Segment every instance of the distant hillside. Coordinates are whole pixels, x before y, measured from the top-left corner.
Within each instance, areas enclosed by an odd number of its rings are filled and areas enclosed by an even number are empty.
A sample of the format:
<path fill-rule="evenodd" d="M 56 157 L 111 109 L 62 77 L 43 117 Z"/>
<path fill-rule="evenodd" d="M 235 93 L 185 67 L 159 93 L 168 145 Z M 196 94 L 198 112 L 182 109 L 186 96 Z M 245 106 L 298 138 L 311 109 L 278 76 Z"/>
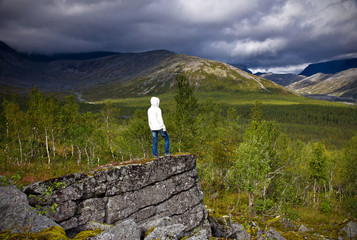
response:
<path fill-rule="evenodd" d="M 314 94 L 323 95 L 328 95 L 340 97 L 348 97 L 357 99 L 357 68 L 353 68 L 334 74 L 328 74 L 318 73 L 304 79 L 300 81 L 287 86 L 287 88 L 296 92 L 303 95 L 316 95 Z"/>
<path fill-rule="evenodd" d="M 154 66 L 146 69 L 135 78 L 125 82 L 114 82 L 88 90 L 83 93 L 85 97 L 95 98 L 102 95 L 113 97 L 122 96 L 138 96 L 162 93 L 166 92 L 175 86 L 175 75 L 182 74 L 188 77 L 191 83 L 200 91 L 211 91 L 222 90 L 237 91 L 241 90 L 246 91 L 263 91 L 272 92 L 270 91 L 287 92 L 280 86 L 270 81 L 248 73 L 232 66 L 221 62 L 184 55 L 173 55 Z"/>
<path fill-rule="evenodd" d="M 139 96 L 165 92 L 174 87 L 176 74 L 185 74 L 199 90 L 205 91 L 225 89 L 230 90 L 241 90 L 254 91 L 258 90 L 269 91 L 285 91 L 282 87 L 272 82 L 246 72 L 227 64 L 191 56 L 181 55 L 165 50 L 160 50 L 141 53 L 116 53 L 106 52 L 71 54 L 59 54 L 51 56 L 28 55 L 17 52 L 4 43 L 0 43 L 0 84 L 18 88 L 32 88 L 36 85 L 41 89 L 47 91 L 77 92 L 82 93 L 85 99 L 98 99 L 112 97 Z"/>
<path fill-rule="evenodd" d="M 305 76 L 292 74 L 284 74 L 266 73 L 256 73 L 255 75 L 259 76 L 266 79 L 270 80 L 282 86 L 286 86 L 298 81 L 299 81 L 305 78 Z"/>
<path fill-rule="evenodd" d="M 302 71 L 299 75 L 311 76 L 317 73 L 332 74 L 333 74 L 352 68 L 357 68 L 357 58 L 351 58 L 353 59 L 348 59 L 331 61 L 318 63 L 311 64 Z"/>

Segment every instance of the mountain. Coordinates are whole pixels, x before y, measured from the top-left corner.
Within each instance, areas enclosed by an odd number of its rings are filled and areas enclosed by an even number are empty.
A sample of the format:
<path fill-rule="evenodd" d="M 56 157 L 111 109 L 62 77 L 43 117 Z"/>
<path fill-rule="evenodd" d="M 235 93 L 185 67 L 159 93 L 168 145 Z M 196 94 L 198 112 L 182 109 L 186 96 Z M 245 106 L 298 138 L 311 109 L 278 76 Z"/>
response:
<path fill-rule="evenodd" d="M 269 91 L 286 91 L 282 87 L 270 81 L 248 73 L 225 63 L 184 55 L 179 55 L 173 52 L 165 50 L 159 50 L 141 53 L 119 53 L 105 52 L 70 54 L 59 54 L 51 56 L 29 55 L 20 53 L 1 42 L 0 47 L 0 84 L 13 87 L 29 89 L 37 85 L 41 90 L 53 92 L 63 92 L 82 93 L 85 99 L 96 99 L 108 97 L 116 97 L 139 96 L 165 92 L 173 88 L 175 84 L 175 76 L 179 74 L 185 74 L 196 87 L 203 91 L 226 89 L 233 90 L 245 90 L 254 91 L 258 90 Z"/>
<path fill-rule="evenodd" d="M 258 73 L 254 74 L 256 75 L 274 82 L 282 86 L 286 86 L 298 81 L 299 81 L 305 78 L 305 76 L 292 74 L 285 74 L 267 73 Z"/>
<path fill-rule="evenodd" d="M 36 61 L 44 61 L 42 62 L 57 60 L 63 59 L 72 60 L 87 60 L 97 58 L 121 54 L 120 53 L 114 52 L 104 52 L 98 51 L 100 52 L 77 53 L 67 53 L 50 55 L 32 54 L 27 54 L 26 57 Z"/>
<path fill-rule="evenodd" d="M 83 95 L 90 96 L 94 96 L 94 92 L 98 95 L 105 95 L 113 97 L 118 96 L 139 96 L 162 93 L 166 92 L 174 87 L 176 82 L 175 75 L 182 74 L 187 76 L 190 81 L 198 90 L 203 91 L 229 90 L 237 91 L 241 90 L 246 91 L 265 91 L 270 92 L 274 91 L 285 92 L 287 91 L 280 86 L 270 81 L 248 73 L 232 66 L 224 63 L 192 56 L 174 54 L 154 66 L 145 69 L 136 75 L 136 78 L 131 78 L 130 80 L 121 82 L 117 81 L 85 91 Z"/>
<path fill-rule="evenodd" d="M 311 64 L 306 67 L 299 75 L 311 76 L 317 73 L 332 74 L 333 74 L 352 68 L 357 68 L 357 58 L 351 58 L 353 59 L 348 59 L 331 61 L 318 63 Z"/>
<path fill-rule="evenodd" d="M 352 98 L 357 99 L 357 68 L 350 68 L 352 69 L 345 70 L 335 74 L 330 74 L 318 73 L 304 79 L 300 81 L 287 86 L 287 88 L 298 93 L 302 95 L 328 95 L 337 97 Z"/>

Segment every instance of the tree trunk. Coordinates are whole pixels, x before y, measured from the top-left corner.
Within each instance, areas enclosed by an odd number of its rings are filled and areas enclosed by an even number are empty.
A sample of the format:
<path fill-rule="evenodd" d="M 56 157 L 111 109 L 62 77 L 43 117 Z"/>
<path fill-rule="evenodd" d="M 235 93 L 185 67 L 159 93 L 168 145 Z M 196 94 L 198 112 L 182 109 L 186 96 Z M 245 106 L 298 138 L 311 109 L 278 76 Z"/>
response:
<path fill-rule="evenodd" d="M 106 131 L 107 139 L 110 150 L 112 157 L 113 161 L 114 159 L 114 155 L 112 146 L 111 142 L 110 133 L 109 121 L 109 117 L 107 114 L 106 119 Z"/>
<path fill-rule="evenodd" d="M 330 172 L 329 187 L 329 197 L 330 197 L 333 191 L 333 187 L 332 183 L 333 179 L 333 171 Z"/>
<path fill-rule="evenodd" d="M 84 148 L 87 158 L 87 164 L 89 168 L 90 165 L 90 157 L 87 150 L 87 147 Z"/>
<path fill-rule="evenodd" d="M 9 157 L 7 153 L 8 145 L 8 140 L 6 140 L 6 143 L 4 151 L 5 163 L 5 171 L 7 168 L 7 161 L 8 157 Z M 6 139 L 9 139 L 9 135 L 8 124 L 6 121 Z"/>
<path fill-rule="evenodd" d="M 53 156 L 55 159 L 56 151 L 55 140 L 54 135 L 54 131 L 52 128 L 52 144 Z"/>
<path fill-rule="evenodd" d="M 23 160 L 23 155 L 22 144 L 19 132 L 17 135 L 18 135 L 19 146 L 20 154 L 20 166 L 22 164 Z"/>
<path fill-rule="evenodd" d="M 313 201 L 315 204 L 316 200 L 316 180 L 315 178 L 313 189 Z"/>
<path fill-rule="evenodd" d="M 77 164 L 79 167 L 81 164 L 81 150 L 79 146 L 77 146 L 78 151 L 78 155 Z"/>
<path fill-rule="evenodd" d="M 251 212 L 252 207 L 254 202 L 254 198 L 253 193 L 249 193 L 249 211 Z"/>
<path fill-rule="evenodd" d="M 48 133 L 46 128 L 45 131 L 45 138 L 46 150 L 48 158 L 48 168 L 50 168 L 51 161 L 49 149 L 48 138 Z"/>

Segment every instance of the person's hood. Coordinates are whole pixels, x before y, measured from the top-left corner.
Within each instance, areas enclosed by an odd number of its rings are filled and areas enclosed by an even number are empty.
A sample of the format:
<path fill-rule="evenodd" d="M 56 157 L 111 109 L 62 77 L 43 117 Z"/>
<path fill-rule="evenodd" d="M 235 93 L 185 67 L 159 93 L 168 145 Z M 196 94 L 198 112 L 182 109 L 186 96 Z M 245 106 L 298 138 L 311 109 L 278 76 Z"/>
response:
<path fill-rule="evenodd" d="M 160 107 L 159 106 L 160 101 L 159 98 L 155 97 L 152 97 L 151 100 L 151 105 L 156 107 Z"/>

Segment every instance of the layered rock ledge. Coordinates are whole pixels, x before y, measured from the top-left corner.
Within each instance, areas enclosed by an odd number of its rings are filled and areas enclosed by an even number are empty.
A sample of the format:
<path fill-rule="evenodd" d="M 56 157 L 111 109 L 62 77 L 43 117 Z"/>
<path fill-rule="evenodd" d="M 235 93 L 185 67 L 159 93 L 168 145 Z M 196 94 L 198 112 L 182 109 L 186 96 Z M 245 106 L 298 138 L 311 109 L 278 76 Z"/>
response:
<path fill-rule="evenodd" d="M 186 227 L 185 232 L 189 232 L 197 227 L 202 227 L 207 221 L 207 211 L 202 203 L 203 196 L 196 167 L 196 155 L 178 155 L 161 157 L 156 159 L 130 162 L 114 166 L 109 166 L 85 173 L 77 173 L 46 181 L 33 183 L 24 189 L 29 201 L 30 205 L 44 208 L 56 205 L 56 209 L 54 213 L 49 210 L 48 215 L 68 232 L 75 233 L 84 230 L 91 221 L 115 225 L 127 219 L 132 219 L 139 224 L 149 220 L 165 217 L 169 217 L 178 223 L 182 224 Z"/>

